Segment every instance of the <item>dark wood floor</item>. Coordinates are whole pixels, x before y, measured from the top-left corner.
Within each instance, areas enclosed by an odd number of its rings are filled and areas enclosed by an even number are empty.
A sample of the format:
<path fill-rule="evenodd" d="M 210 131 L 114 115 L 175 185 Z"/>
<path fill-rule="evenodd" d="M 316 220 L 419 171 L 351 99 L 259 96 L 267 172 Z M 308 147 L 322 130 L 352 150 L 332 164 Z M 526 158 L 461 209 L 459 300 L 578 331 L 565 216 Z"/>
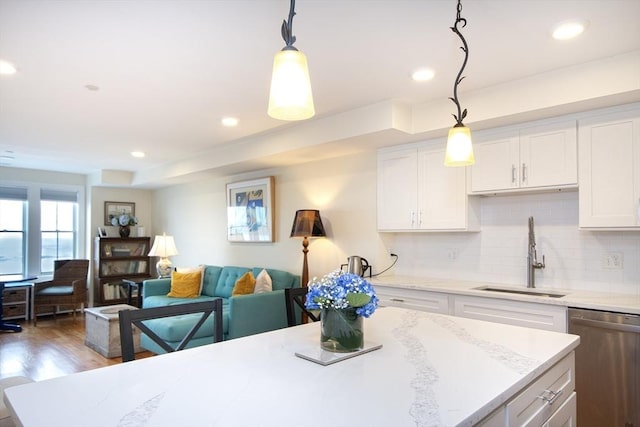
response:
<path fill-rule="evenodd" d="M 84 315 L 77 314 L 75 320 L 71 314 L 60 314 L 55 317 L 39 317 L 37 328 L 29 321 L 11 321 L 22 325 L 23 329 L 20 333 L 0 331 L 0 379 L 16 375 L 25 376 L 38 381 L 111 365 L 121 363 L 121 358 L 108 359 L 84 345 L 85 329 Z M 148 354 L 137 354 L 136 358 L 152 355 Z"/>

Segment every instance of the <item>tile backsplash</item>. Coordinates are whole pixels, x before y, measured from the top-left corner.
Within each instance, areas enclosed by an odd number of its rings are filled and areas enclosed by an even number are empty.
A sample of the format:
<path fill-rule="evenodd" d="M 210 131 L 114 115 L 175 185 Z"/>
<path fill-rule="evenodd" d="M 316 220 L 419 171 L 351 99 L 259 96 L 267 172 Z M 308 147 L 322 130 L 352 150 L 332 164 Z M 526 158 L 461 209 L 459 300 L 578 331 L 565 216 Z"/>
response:
<path fill-rule="evenodd" d="M 489 282 L 521 286 L 526 286 L 528 230 L 528 216 L 534 216 L 538 261 L 545 255 L 546 269 L 536 270 L 536 287 L 592 290 L 640 295 L 640 231 L 587 231 L 578 229 L 578 193 L 575 191 L 481 197 L 481 231 L 474 233 L 404 233 L 396 235 L 392 247 L 394 252 L 400 256 L 395 271 L 396 275 L 420 276 Z"/>

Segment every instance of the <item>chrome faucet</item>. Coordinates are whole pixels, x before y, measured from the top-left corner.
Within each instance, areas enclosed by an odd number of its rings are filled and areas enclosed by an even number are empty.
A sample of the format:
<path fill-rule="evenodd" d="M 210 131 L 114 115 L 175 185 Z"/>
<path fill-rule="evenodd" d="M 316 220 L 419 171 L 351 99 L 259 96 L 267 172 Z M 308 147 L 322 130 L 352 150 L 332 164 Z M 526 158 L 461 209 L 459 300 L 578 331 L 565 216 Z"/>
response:
<path fill-rule="evenodd" d="M 537 261 L 536 243 L 535 241 L 534 222 L 534 218 L 529 216 L 528 223 L 528 229 L 529 233 L 528 237 L 529 241 L 528 246 L 527 269 L 527 288 L 535 288 L 535 270 L 545 268 L 545 255 L 542 256 L 542 264 Z"/>

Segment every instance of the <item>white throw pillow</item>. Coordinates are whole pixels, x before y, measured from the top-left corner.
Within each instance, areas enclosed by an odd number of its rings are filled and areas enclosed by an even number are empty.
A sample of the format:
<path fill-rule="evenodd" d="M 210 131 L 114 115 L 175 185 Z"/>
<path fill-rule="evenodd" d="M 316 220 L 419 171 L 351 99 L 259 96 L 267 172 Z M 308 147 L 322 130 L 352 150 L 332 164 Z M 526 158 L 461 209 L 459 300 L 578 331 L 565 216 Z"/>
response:
<path fill-rule="evenodd" d="M 263 293 L 272 291 L 272 280 L 267 271 L 263 269 L 256 278 L 256 282 L 254 290 L 254 293 Z"/>
<path fill-rule="evenodd" d="M 200 285 L 198 295 L 201 295 L 203 286 L 204 276 L 204 271 L 205 267 L 204 265 L 200 265 L 197 267 L 178 267 L 177 266 L 176 271 L 180 273 L 193 273 L 200 272 L 201 276 L 200 277 Z"/>

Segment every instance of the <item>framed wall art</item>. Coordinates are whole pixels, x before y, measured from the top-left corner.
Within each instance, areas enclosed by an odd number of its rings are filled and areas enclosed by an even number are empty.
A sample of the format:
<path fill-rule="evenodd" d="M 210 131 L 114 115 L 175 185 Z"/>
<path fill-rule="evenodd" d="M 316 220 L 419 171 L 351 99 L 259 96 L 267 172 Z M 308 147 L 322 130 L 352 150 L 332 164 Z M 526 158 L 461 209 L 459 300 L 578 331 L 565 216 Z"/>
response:
<path fill-rule="evenodd" d="M 135 216 L 135 203 L 129 202 L 122 202 L 104 201 L 104 208 L 105 212 L 104 215 L 104 225 L 112 225 L 111 221 L 113 217 L 119 216 L 125 214 L 131 216 Z"/>
<path fill-rule="evenodd" d="M 274 242 L 274 176 L 263 178 L 226 184 L 227 214 L 228 221 L 227 228 L 228 240 L 232 242 Z"/>

